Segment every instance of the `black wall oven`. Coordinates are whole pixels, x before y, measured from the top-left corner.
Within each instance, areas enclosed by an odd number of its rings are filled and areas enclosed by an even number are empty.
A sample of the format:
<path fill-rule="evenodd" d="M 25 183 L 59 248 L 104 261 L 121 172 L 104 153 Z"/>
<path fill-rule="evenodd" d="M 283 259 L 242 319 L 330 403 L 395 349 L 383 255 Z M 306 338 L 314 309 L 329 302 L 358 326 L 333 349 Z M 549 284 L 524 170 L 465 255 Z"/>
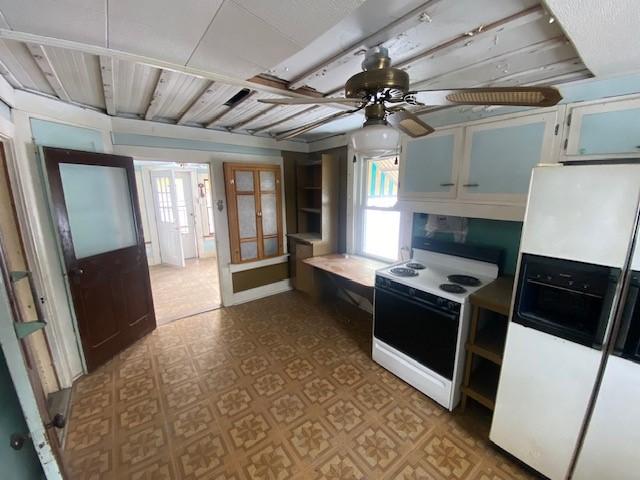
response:
<path fill-rule="evenodd" d="M 459 326 L 460 304 L 426 292 L 377 276 L 375 292 L 374 337 L 378 339 L 447 379 L 452 380 L 454 370 Z"/>
<path fill-rule="evenodd" d="M 620 329 L 617 336 L 613 351 L 613 354 L 633 361 L 640 364 L 640 271 L 632 271 L 631 277 L 620 325 Z"/>
<path fill-rule="evenodd" d="M 521 264 L 513 318 L 514 322 L 567 340 L 597 349 L 601 349 L 612 307 L 616 287 L 621 273 L 620 269 L 560 259 L 526 254 L 522 254 Z"/>

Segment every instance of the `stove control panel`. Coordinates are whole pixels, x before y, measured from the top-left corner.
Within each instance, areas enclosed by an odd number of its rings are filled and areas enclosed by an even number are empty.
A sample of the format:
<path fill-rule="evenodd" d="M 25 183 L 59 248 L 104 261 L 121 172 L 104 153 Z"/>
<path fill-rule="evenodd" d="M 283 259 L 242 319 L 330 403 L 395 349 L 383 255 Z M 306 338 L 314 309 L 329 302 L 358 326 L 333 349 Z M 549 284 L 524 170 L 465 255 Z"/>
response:
<path fill-rule="evenodd" d="M 376 276 L 376 289 L 381 289 L 392 292 L 398 295 L 404 296 L 414 300 L 431 306 L 443 311 L 455 313 L 459 313 L 461 306 L 461 304 L 424 291 L 416 289 L 380 276 Z"/>

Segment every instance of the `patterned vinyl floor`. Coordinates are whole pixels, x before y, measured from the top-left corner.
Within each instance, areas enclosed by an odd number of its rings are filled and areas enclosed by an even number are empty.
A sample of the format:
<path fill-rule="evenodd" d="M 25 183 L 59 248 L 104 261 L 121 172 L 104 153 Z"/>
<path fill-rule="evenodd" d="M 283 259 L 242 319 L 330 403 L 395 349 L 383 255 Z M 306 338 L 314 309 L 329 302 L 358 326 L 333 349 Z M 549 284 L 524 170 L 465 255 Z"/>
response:
<path fill-rule="evenodd" d="M 315 305 L 299 294 L 292 292 L 230 308 L 224 308 L 164 325 L 96 372 L 79 380 L 74 386 L 73 402 L 63 460 L 71 479 L 217 479 L 463 479 L 506 480 L 532 477 L 487 442 L 488 422 L 477 413 L 451 414 L 372 362 L 370 355 L 371 319 L 347 317 L 332 307 Z"/>
<path fill-rule="evenodd" d="M 216 308 L 221 305 L 217 265 L 217 259 L 213 257 L 198 259 L 189 259 L 185 261 L 185 267 L 181 268 L 167 265 L 158 265 L 149 267 L 156 319 L 158 325 L 164 324 L 180 318 Z"/>

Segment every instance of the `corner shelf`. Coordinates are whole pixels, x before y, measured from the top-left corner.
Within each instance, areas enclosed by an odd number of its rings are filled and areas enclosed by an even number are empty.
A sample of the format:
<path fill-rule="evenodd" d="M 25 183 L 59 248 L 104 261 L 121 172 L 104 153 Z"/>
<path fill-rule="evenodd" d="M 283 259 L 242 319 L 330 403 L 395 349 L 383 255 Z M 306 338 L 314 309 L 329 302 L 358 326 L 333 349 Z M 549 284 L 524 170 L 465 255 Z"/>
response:
<path fill-rule="evenodd" d="M 462 389 L 462 410 L 466 407 L 467 398 L 471 398 L 490 410 L 494 409 L 506 336 L 510 304 L 514 281 L 512 277 L 501 277 L 472 294 L 470 300 L 472 307 L 471 322 L 468 341 L 466 345 L 467 354 L 465 361 L 465 370 Z"/>

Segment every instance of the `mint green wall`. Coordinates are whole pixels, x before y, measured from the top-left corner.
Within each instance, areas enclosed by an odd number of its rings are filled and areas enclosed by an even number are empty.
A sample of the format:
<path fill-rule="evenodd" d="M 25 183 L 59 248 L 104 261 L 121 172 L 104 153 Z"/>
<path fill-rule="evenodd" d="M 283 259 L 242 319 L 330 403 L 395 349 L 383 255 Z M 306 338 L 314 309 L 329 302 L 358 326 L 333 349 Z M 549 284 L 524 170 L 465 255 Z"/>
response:
<path fill-rule="evenodd" d="M 103 152 L 104 150 L 102 135 L 100 131 L 92 129 L 73 126 L 60 123 L 31 118 L 30 121 L 33 139 L 36 145 L 56 147 L 95 152 Z"/>
<path fill-rule="evenodd" d="M 28 430 L 19 402 L 12 380 L 9 373 L 4 355 L 0 349 L 0 460 L 1 478 L 20 480 L 28 480 L 44 478 L 40 463 L 31 441 L 26 442 L 21 450 L 13 450 L 9 445 L 9 437 L 13 432 L 24 433 Z M 2 321 L 13 321 L 9 318 L 2 318 Z"/>
<path fill-rule="evenodd" d="M 522 222 L 493 220 L 473 218 L 468 218 L 468 232 L 465 243 L 470 244 L 477 245 L 498 247 L 504 249 L 504 253 L 502 269 L 502 273 L 514 275 L 515 271 L 519 249 L 522 226 Z M 427 221 L 428 214 L 415 213 L 413 220 L 413 235 L 418 236 L 424 236 L 424 227 Z M 453 241 L 453 236 L 449 234 L 441 234 L 436 237 L 443 240 Z"/>

